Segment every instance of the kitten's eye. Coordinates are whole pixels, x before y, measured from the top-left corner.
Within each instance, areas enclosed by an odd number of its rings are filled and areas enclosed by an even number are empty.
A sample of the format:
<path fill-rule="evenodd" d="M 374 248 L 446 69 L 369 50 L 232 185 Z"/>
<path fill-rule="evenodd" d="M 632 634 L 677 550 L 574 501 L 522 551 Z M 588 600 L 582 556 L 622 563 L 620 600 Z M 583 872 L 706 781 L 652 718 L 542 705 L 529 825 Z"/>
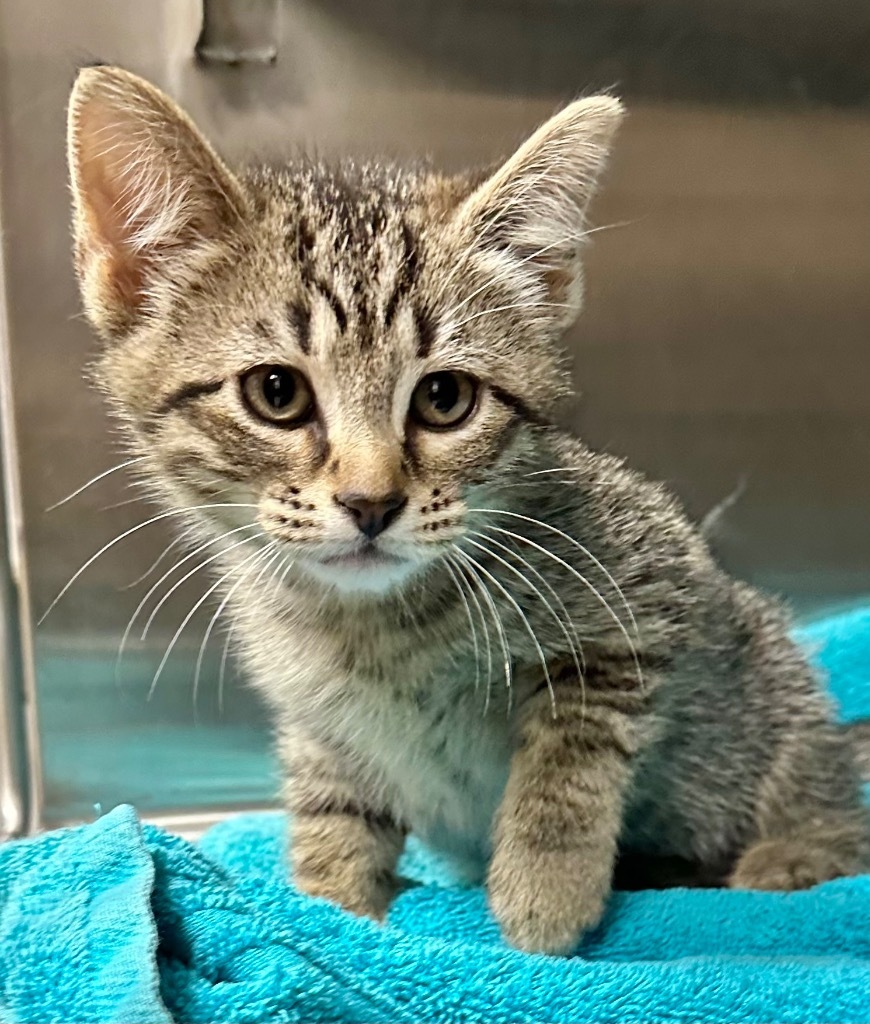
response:
<path fill-rule="evenodd" d="M 309 419 L 314 407 L 312 390 L 302 373 L 292 368 L 280 366 L 265 366 L 252 369 L 241 378 L 242 395 L 250 410 L 259 417 L 270 422 L 282 425 L 299 425 Z"/>
<path fill-rule="evenodd" d="M 411 400 L 411 415 L 415 421 L 430 428 L 441 429 L 455 427 L 464 421 L 474 409 L 477 392 L 477 382 L 467 374 L 449 371 L 443 371 L 426 375 L 416 387 Z"/>

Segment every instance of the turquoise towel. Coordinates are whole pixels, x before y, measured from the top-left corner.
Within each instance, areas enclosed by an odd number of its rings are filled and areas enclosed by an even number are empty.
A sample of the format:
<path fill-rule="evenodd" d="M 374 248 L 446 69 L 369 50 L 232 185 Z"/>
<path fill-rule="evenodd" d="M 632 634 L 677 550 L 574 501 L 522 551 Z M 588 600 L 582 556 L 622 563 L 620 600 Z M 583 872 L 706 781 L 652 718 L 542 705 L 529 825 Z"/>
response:
<path fill-rule="evenodd" d="M 870 1022 L 870 876 L 834 881 L 804 893 L 782 894 L 697 890 L 614 894 L 603 923 L 584 942 L 576 958 L 563 960 L 520 954 L 505 947 L 487 911 L 483 891 L 457 886 L 434 857 L 412 842 L 403 862 L 403 873 L 421 883 L 396 899 L 386 929 L 295 893 L 284 881 L 285 823 L 280 815 L 245 815 L 217 826 L 196 846 L 139 822 L 131 807 L 119 807 L 95 823 L 0 847 L 0 1019 L 17 1024 L 44 1022 L 361 1022 L 572 1022 L 589 1021 Z M 804 630 L 801 638 L 818 650 L 845 718 L 870 716 L 870 608 L 828 619 Z"/>

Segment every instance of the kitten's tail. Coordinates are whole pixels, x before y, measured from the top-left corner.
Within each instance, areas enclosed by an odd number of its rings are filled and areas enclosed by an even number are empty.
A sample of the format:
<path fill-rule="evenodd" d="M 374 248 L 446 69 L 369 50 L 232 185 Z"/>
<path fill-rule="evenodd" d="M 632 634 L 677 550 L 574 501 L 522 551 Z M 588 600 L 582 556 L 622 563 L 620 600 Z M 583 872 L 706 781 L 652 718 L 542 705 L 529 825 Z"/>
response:
<path fill-rule="evenodd" d="M 726 515 L 731 509 L 743 496 L 747 488 L 748 478 L 744 475 L 739 480 L 733 491 L 727 495 L 708 511 L 699 524 L 700 531 L 705 540 L 712 545 L 718 538 L 722 530 L 723 522 Z"/>
<path fill-rule="evenodd" d="M 854 749 L 856 762 L 860 773 L 864 781 L 870 783 L 870 718 L 849 722 L 841 726 L 842 730 L 848 738 Z"/>

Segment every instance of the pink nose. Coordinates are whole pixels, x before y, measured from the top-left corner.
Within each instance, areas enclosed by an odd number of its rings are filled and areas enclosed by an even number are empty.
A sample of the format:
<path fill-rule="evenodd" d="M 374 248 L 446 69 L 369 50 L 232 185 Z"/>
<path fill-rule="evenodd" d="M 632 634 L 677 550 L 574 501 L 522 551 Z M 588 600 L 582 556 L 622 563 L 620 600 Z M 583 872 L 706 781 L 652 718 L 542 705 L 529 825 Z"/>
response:
<path fill-rule="evenodd" d="M 371 498 L 359 494 L 347 493 L 334 496 L 336 503 L 348 511 L 355 521 L 358 528 L 369 540 L 373 540 L 388 528 L 390 524 L 396 520 L 407 503 L 407 498 L 399 494 L 394 494 L 383 497 Z"/>

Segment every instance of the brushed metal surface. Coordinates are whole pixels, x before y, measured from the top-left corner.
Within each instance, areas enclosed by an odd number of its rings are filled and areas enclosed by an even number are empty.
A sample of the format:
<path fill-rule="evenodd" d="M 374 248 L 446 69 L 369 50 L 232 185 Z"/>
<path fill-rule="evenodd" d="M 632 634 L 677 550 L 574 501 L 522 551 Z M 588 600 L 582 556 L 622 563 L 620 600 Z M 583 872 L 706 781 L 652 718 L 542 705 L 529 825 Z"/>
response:
<path fill-rule="evenodd" d="M 156 0 L 146 9 L 130 0 L 68 0 L 64 5 L 0 0 L 0 181 L 14 392 L 33 617 L 37 617 L 78 567 L 111 538 L 152 514 L 146 502 L 108 507 L 135 497 L 120 471 L 49 514 L 44 509 L 122 458 L 101 405 L 82 377 L 95 344 L 80 316 L 70 263 L 63 141 L 65 100 L 77 63 L 95 58 L 123 64 L 153 79 L 181 101 L 229 158 L 274 157 L 314 144 L 321 152 L 431 158 L 452 168 L 499 157 L 568 97 L 604 85 L 625 94 L 630 111 L 594 218 L 604 229 L 589 252 L 587 311 L 568 341 L 582 398 L 568 416 L 584 437 L 672 484 L 698 518 L 743 483 L 742 494 L 720 523 L 714 543 L 728 568 L 787 597 L 805 614 L 870 592 L 870 394 L 867 350 L 870 320 L 870 5 L 856 0 L 783 4 L 775 0 L 475 0 L 409 4 L 395 0 L 293 0 L 281 6 L 281 49 L 273 66 L 204 67 L 192 57 L 202 18 L 199 5 L 188 0 Z M 86 572 L 35 634 L 45 773 L 44 821 L 52 823 L 131 797 L 147 811 L 214 807 L 268 798 L 272 785 L 263 715 L 235 679 L 228 682 L 222 714 L 217 695 L 219 644 L 210 655 L 196 715 L 192 706 L 192 667 L 207 616 L 193 620 L 149 703 L 145 698 L 164 646 L 200 589 L 183 587 L 161 613 L 153 639 L 133 646 L 115 681 L 114 659 L 120 637 L 144 589 L 121 589 L 147 569 L 172 537 L 159 523 L 111 549 Z"/>

